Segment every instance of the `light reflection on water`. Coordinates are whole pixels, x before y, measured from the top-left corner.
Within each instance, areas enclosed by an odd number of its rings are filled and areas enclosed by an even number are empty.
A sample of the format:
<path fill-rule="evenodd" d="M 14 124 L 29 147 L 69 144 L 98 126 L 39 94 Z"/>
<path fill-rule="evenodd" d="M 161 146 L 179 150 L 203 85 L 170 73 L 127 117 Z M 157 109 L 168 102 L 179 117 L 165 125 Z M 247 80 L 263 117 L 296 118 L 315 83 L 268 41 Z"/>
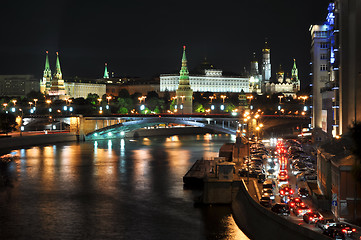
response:
<path fill-rule="evenodd" d="M 18 150 L 19 160 L 15 166 L 16 177 L 12 177 L 13 187 L 0 192 L 0 234 L 3 238 L 19 239 L 29 237 L 36 239 L 103 239 L 108 238 L 131 239 L 247 239 L 234 223 L 229 207 L 193 208 L 193 202 L 200 192 L 183 189 L 182 177 L 196 160 L 202 157 L 207 158 L 218 156 L 219 147 L 226 141 L 232 141 L 230 136 L 222 135 L 198 135 L 196 136 L 184 136 L 162 137 L 131 140 L 118 139 L 80 143 L 69 143 Z"/>

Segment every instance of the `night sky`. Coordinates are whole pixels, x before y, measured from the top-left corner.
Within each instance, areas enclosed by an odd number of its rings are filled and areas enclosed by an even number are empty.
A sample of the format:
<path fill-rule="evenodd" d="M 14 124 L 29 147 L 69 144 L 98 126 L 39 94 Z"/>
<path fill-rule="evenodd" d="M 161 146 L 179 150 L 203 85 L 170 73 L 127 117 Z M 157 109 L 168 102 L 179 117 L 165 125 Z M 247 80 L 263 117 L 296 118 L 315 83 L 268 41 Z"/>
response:
<path fill-rule="evenodd" d="M 301 80 L 309 80 L 309 65 L 310 35 L 308 30 L 310 25 L 323 23 L 327 13 L 328 0 L 314 0 L 292 1 L 288 0 L 214 1 L 155 1 L 132 0 L 72 1 L 38 1 L 6 0 L 1 3 L 0 14 L 1 35 L 0 40 L 0 74 L 33 74 L 40 79 L 44 67 L 45 50 L 49 50 L 50 63 L 53 71 L 55 63 L 55 52 L 59 51 L 64 78 L 77 76 L 84 77 L 101 77 L 104 70 L 104 63 L 108 62 L 109 70 L 115 72 L 116 76 L 137 76 L 149 79 L 162 73 L 171 73 L 180 69 L 181 62 L 182 46 L 186 44 L 189 69 L 195 68 L 205 57 L 216 67 L 228 72 L 241 73 L 244 66 L 249 69 L 252 52 L 256 52 L 260 62 L 265 38 L 268 38 L 271 51 L 272 75 L 282 63 L 285 71 L 290 71 L 293 57 L 297 60 Z"/>

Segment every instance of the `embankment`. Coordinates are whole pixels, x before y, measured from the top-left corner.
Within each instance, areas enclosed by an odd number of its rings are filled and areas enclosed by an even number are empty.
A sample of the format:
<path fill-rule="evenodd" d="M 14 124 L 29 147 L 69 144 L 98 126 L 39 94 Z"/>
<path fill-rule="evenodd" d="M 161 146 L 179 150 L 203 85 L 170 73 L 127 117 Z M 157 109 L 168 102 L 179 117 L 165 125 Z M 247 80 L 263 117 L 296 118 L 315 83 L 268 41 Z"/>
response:
<path fill-rule="evenodd" d="M 281 239 L 304 240 L 310 239 L 325 240 L 331 239 L 322 234 L 300 226 L 264 208 L 249 195 L 244 184 L 241 184 L 240 189 L 235 199 L 233 200 L 232 205 L 233 216 L 237 224 L 241 229 L 249 238 L 254 240 L 273 239 Z"/>
<path fill-rule="evenodd" d="M 39 145 L 53 144 L 56 143 L 64 142 L 77 141 L 77 137 L 75 134 L 71 133 L 58 133 L 56 134 L 48 134 L 36 135 L 17 137 L 12 137 L 0 138 L 0 150 L 3 151 L 28 147 Z"/>

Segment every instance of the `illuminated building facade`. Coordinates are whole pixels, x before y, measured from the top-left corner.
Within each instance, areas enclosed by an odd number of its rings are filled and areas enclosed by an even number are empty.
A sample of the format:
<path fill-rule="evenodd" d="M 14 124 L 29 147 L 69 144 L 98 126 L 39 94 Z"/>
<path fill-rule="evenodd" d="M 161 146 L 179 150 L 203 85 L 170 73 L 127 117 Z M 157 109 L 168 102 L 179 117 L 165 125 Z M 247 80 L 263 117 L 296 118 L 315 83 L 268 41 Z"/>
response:
<path fill-rule="evenodd" d="M 96 94 L 100 97 L 102 97 L 105 93 L 106 95 L 106 85 L 104 84 L 93 83 L 75 82 L 66 82 L 64 83 L 65 87 L 66 97 L 69 98 L 87 98 L 88 94 Z"/>
<path fill-rule="evenodd" d="M 328 39 L 328 34 L 329 26 L 325 24 L 326 25 L 314 25 L 310 27 L 311 37 L 311 72 L 310 74 L 312 78 L 312 119 L 311 124 L 312 128 L 322 128 L 326 132 L 330 131 L 329 127 L 332 126 L 332 118 L 331 120 L 328 118 L 332 117 L 332 111 L 327 110 L 323 105 L 325 94 L 322 94 L 321 91 L 325 92 L 326 82 L 328 82 L 329 77 L 328 50 L 329 46 Z"/>
<path fill-rule="evenodd" d="M 296 60 L 294 59 L 293 63 L 293 67 L 291 73 L 291 78 L 286 75 L 286 77 L 285 78 L 285 73 L 281 65 L 279 70 L 276 74 L 276 80 L 272 82 L 272 79 L 268 81 L 265 81 L 262 90 L 263 88 L 263 93 L 270 94 L 278 93 L 282 93 L 283 95 L 295 98 L 297 94 L 298 91 L 300 91 L 300 81 L 298 77 L 298 70 L 296 64 Z"/>
<path fill-rule="evenodd" d="M 324 25 L 326 36 L 323 37 L 323 47 L 325 47 L 324 55 L 326 64 L 322 63 L 324 65 L 319 67 L 327 68 L 327 75 L 326 82 L 321 87 L 319 92 L 317 88 L 317 78 L 313 76 L 313 85 L 314 89 L 313 98 L 314 118 L 321 114 L 323 119 L 322 126 L 327 123 L 327 127 L 321 128 L 334 137 L 344 134 L 355 121 L 361 121 L 361 94 L 358 94 L 361 90 L 361 30 L 358 26 L 361 16 L 361 2 L 356 0 L 344 1 L 346 0 L 336 0 L 329 3 L 327 17 Z M 314 127 L 318 127 L 317 121 L 313 119 Z M 322 104 L 320 108 L 320 99 L 322 96 Z M 313 70 L 317 67 L 313 65 Z M 311 34 L 313 26 L 311 26 Z"/>

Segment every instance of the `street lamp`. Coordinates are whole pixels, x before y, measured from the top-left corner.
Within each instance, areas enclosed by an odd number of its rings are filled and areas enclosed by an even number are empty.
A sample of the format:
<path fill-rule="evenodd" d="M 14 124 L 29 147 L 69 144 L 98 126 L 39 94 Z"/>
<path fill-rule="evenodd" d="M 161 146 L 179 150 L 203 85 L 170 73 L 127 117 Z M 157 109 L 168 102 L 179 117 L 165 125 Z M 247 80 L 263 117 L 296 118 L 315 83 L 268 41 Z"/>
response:
<path fill-rule="evenodd" d="M 281 103 L 281 99 L 285 96 L 281 95 L 280 95 L 278 96 L 279 100 L 280 105 Z"/>
<path fill-rule="evenodd" d="M 47 100 L 46 101 L 46 102 L 49 106 L 49 110 L 48 108 L 49 112 L 49 119 L 50 117 L 50 113 L 52 112 L 52 108 L 51 110 L 50 105 L 52 101 L 49 99 Z"/>
<path fill-rule="evenodd" d="M 110 96 L 107 96 L 106 98 L 109 106 L 109 101 L 113 98 Z"/>
<path fill-rule="evenodd" d="M 221 104 L 220 108 L 222 112 L 225 108 L 224 105 L 225 98 L 228 96 L 223 95 L 219 96 L 222 98 L 222 106 Z"/>
<path fill-rule="evenodd" d="M 15 107 L 16 105 L 17 100 L 13 99 L 15 100 L 12 100 L 12 101 Z"/>
<path fill-rule="evenodd" d="M 36 104 L 38 100 L 39 99 L 33 99 L 35 108 L 36 108 Z"/>

